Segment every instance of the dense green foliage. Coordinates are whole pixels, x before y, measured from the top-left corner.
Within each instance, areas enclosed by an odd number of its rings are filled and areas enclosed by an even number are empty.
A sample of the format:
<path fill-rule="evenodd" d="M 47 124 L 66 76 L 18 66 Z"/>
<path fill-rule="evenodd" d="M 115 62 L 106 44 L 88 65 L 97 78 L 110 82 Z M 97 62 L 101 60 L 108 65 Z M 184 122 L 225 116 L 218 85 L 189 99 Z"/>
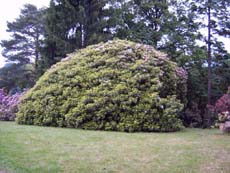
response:
<path fill-rule="evenodd" d="M 107 41 L 111 36 L 108 28 L 107 18 L 109 18 L 107 11 L 104 7 L 105 7 L 107 0 L 50 0 L 50 6 L 47 10 L 46 18 L 45 20 L 46 24 L 46 28 L 45 45 L 42 51 L 43 56 L 42 61 L 42 70 L 46 70 L 53 64 L 59 61 L 69 53 L 73 52 L 76 49 L 84 48 L 86 46 L 98 43 L 102 41 Z"/>
<path fill-rule="evenodd" d="M 17 117 L 18 124 L 28 124 L 52 126 L 69 127 L 88 129 L 130 131 L 173 131 L 178 130 L 182 127 L 181 120 L 177 117 L 182 108 L 182 104 L 176 98 L 177 84 L 178 78 L 176 74 L 177 66 L 167 58 L 165 54 L 157 51 L 150 46 L 135 43 L 127 41 L 116 40 L 92 46 L 70 55 L 69 59 L 54 66 L 40 78 L 36 85 L 26 94 L 21 103 Z"/>
<path fill-rule="evenodd" d="M 36 77 L 34 73 L 34 66 L 31 64 L 20 65 L 13 63 L 8 63 L 4 67 L 0 69 L 0 88 L 4 88 L 8 94 L 8 92 L 14 92 L 14 90 L 21 90 L 26 88 L 30 88 L 34 85 L 35 81 L 34 83 Z"/>
<path fill-rule="evenodd" d="M 191 51 L 195 44 L 195 39 L 198 39 L 198 25 L 193 22 L 196 19 L 190 3 L 160 0 L 161 1 L 149 0 L 142 1 L 138 0 L 133 1 L 113 0 L 92 1 L 86 0 L 79 0 L 75 1 L 69 0 L 50 0 L 50 6 L 47 10 L 46 23 L 47 34 L 45 38 L 45 48 L 43 54 L 44 68 L 46 69 L 72 51 L 83 47 L 113 38 L 125 39 L 154 46 L 154 47 L 165 51 L 173 59 L 181 62 L 184 55 Z M 174 8 L 173 12 L 170 8 Z"/>

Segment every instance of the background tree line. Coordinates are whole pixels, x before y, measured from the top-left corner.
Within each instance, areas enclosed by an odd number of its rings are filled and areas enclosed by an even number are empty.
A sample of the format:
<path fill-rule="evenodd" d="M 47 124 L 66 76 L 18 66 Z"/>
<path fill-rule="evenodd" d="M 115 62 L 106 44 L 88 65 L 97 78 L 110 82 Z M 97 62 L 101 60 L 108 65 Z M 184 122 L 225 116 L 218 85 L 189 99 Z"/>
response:
<path fill-rule="evenodd" d="M 188 75 L 186 100 L 186 105 L 182 115 L 186 124 L 199 127 L 209 125 L 211 118 L 207 111 L 206 107 L 207 103 L 212 104 L 226 92 L 227 88 L 230 84 L 230 56 L 224 47 L 224 43 L 218 39 L 219 36 L 226 37 L 230 37 L 230 0 L 163 0 L 94 0 L 51 0 L 48 8 L 44 9 L 39 9 L 35 6 L 30 4 L 25 5 L 21 12 L 20 16 L 13 22 L 8 22 L 8 32 L 12 34 L 10 39 L 1 41 L 1 46 L 4 48 L 2 54 L 10 63 L 0 70 L 0 88 L 5 88 L 10 91 L 20 89 L 32 87 L 38 78 L 50 67 L 57 62 L 66 57 L 67 54 L 90 45 L 115 38 L 126 39 L 142 43 L 151 45 L 158 49 L 167 53 L 172 60 L 176 62 L 187 71 Z M 206 43 L 202 46 L 196 42 Z"/>

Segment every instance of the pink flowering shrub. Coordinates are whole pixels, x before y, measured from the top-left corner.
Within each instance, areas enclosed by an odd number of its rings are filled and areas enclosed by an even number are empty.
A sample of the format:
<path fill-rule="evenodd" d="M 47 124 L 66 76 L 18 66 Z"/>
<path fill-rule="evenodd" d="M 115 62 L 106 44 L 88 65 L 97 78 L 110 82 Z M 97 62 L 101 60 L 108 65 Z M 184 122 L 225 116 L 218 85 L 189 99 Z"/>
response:
<path fill-rule="evenodd" d="M 2 90 L 4 89 L 0 89 L 0 120 L 9 121 L 13 121 L 15 118 L 16 114 L 18 110 L 18 105 L 21 97 L 23 93 L 17 93 L 13 95 L 8 95 Z"/>
<path fill-rule="evenodd" d="M 188 77 L 188 73 L 187 72 L 184 68 L 180 67 L 176 68 L 176 75 L 181 79 L 182 79 L 183 82 L 187 82 Z"/>
<path fill-rule="evenodd" d="M 230 112 L 230 86 L 228 89 L 228 93 L 223 95 L 219 100 L 218 99 L 215 105 L 215 109 L 217 113 L 220 113 L 228 111 Z"/>
<path fill-rule="evenodd" d="M 219 123 L 220 122 L 230 121 L 230 112 L 229 114 L 230 110 L 230 87 L 228 87 L 228 91 L 226 95 L 225 93 L 219 100 L 218 99 L 214 106 L 208 105 L 208 109 L 212 112 L 215 112 L 218 116 Z"/>

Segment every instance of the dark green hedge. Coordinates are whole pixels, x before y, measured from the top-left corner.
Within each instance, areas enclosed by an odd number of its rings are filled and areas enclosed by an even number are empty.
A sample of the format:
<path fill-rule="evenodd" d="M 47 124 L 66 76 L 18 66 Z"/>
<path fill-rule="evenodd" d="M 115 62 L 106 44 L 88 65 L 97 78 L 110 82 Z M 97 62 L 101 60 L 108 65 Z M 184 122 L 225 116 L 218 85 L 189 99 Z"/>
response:
<path fill-rule="evenodd" d="M 112 130 L 132 132 L 135 131 L 161 131 L 166 132 L 179 130 L 182 126 L 181 121 L 178 117 L 178 113 L 182 110 L 182 104 L 176 99 L 177 79 L 176 72 L 177 66 L 167 58 L 165 54 L 157 51 L 152 47 L 127 41 L 116 40 L 91 46 L 70 55 L 66 60 L 59 63 L 54 66 L 40 78 L 36 84 L 24 97 L 21 102 L 17 116 L 17 122 L 20 124 L 43 125 L 48 126 L 71 127 L 96 130 Z"/>

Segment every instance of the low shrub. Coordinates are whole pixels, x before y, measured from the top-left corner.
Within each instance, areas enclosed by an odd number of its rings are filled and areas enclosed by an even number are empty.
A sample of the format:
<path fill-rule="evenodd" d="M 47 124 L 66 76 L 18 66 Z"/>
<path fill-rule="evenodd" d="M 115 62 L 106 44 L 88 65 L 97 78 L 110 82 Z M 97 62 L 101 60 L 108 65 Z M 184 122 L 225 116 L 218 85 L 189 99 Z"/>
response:
<path fill-rule="evenodd" d="M 97 130 L 110 130 L 131 132 L 136 131 L 156 131 L 167 132 L 179 130 L 182 126 L 181 121 L 178 116 L 183 107 L 176 95 L 178 86 L 177 65 L 168 59 L 166 55 L 160 52 L 156 51 L 153 47 L 141 44 L 137 44 L 129 41 L 116 40 L 91 46 L 70 55 L 63 61 L 55 65 L 43 75 L 32 89 L 26 93 L 21 102 L 17 116 L 17 122 L 21 124 L 42 125 L 49 126 L 70 127 Z M 182 88 L 184 83 L 180 83 Z"/>
<path fill-rule="evenodd" d="M 16 93 L 12 95 L 7 95 L 2 88 L 1 90 L 0 88 L 0 120 L 7 121 L 13 121 L 15 119 L 17 111 L 18 111 L 18 106 L 20 99 L 22 95 L 22 93 Z"/>
<path fill-rule="evenodd" d="M 226 128 L 226 131 L 230 132 L 230 101 L 230 87 L 228 87 L 228 90 L 226 94 L 225 94 L 220 98 L 216 101 L 215 105 L 209 105 L 207 106 L 210 113 L 214 115 L 215 119 L 217 124 L 225 124 L 223 123 L 228 122 L 228 127 L 223 128 L 222 126 L 222 130 L 224 130 Z"/>
<path fill-rule="evenodd" d="M 227 110 L 226 112 L 219 113 L 218 116 L 218 121 L 221 123 L 223 123 L 227 121 L 230 121 L 230 114 Z"/>
<path fill-rule="evenodd" d="M 230 88 L 229 86 L 227 94 L 224 94 L 220 99 L 219 98 L 215 104 L 215 110 L 217 113 L 230 112 Z"/>

